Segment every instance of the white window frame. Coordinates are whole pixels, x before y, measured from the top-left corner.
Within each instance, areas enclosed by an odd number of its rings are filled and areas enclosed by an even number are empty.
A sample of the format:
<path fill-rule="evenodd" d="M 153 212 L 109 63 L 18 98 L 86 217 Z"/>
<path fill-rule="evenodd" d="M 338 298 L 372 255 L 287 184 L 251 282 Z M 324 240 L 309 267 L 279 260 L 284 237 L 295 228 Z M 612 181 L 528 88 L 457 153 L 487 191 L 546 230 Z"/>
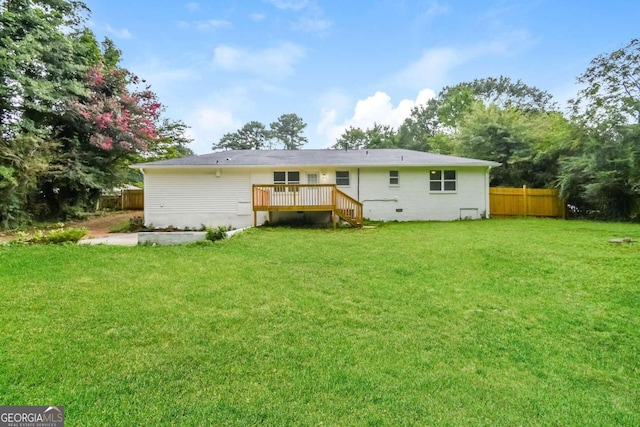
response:
<path fill-rule="evenodd" d="M 288 184 L 300 184 L 300 171 L 273 171 L 273 184 L 283 187 L 276 187 L 274 191 L 283 191 L 286 189 L 290 191 L 295 191 L 296 189 L 292 189 L 288 187 L 284 187 Z M 275 173 L 284 173 L 284 181 L 280 180 L 276 180 Z M 290 177 L 290 173 L 298 173 L 298 179 L 293 181 Z"/>
<path fill-rule="evenodd" d="M 350 171 L 346 170 L 339 170 L 341 171 L 336 171 L 336 184 L 337 186 L 348 187 L 350 186 Z M 338 179 L 338 174 L 341 173 L 345 173 L 346 175 L 346 177 L 347 183 L 338 183 L 339 177 Z M 341 177 L 341 179 L 344 179 L 345 177 Z"/>
<path fill-rule="evenodd" d="M 399 176 L 399 171 L 397 170 L 390 170 L 389 173 L 389 186 L 393 187 L 397 187 L 400 185 Z M 395 177 L 394 175 L 395 172 Z"/>
<path fill-rule="evenodd" d="M 458 189 L 457 180 L 458 175 L 457 170 L 451 169 L 433 169 L 429 171 L 429 189 L 430 193 L 456 193 Z M 446 174 L 453 172 L 455 178 L 445 178 Z M 447 184 L 453 183 L 454 189 L 446 190 Z M 433 189 L 432 186 L 433 183 L 439 183 L 439 189 Z M 434 179 L 438 172 L 440 173 L 439 179 Z"/>

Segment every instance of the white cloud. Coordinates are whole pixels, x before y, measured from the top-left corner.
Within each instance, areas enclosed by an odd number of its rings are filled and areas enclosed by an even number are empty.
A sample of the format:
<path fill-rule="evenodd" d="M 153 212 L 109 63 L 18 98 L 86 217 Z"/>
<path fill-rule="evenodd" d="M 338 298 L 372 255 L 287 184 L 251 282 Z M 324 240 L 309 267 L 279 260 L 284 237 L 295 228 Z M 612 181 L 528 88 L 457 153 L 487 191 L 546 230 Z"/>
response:
<path fill-rule="evenodd" d="M 437 16 L 448 14 L 450 10 L 449 6 L 440 4 L 436 1 L 429 4 L 429 5 L 423 14 L 424 17 L 431 18 Z"/>
<path fill-rule="evenodd" d="M 275 7 L 282 10 L 290 10 L 299 14 L 299 18 L 291 23 L 291 29 L 295 31 L 300 31 L 312 33 L 317 33 L 324 36 L 333 25 L 333 22 L 325 17 L 323 9 L 318 4 L 315 0 L 265 0 Z"/>
<path fill-rule="evenodd" d="M 198 21 L 193 23 L 194 27 L 200 31 L 207 31 L 215 29 L 221 29 L 230 28 L 233 26 L 230 22 L 223 20 L 218 20 L 212 19 L 210 20 Z"/>
<path fill-rule="evenodd" d="M 242 123 L 235 117 L 231 111 L 212 107 L 204 107 L 195 111 L 184 121 L 190 125 L 189 135 L 194 141 L 189 147 L 198 154 L 208 153 L 212 151 L 212 145 L 218 142 L 225 133 L 232 132 L 241 127 Z"/>
<path fill-rule="evenodd" d="M 253 13 L 249 15 L 249 17 L 250 19 L 255 22 L 260 22 L 266 19 L 266 15 L 259 13 Z"/>
<path fill-rule="evenodd" d="M 418 86 L 426 86 L 424 85 L 438 86 L 451 69 L 465 62 L 465 53 L 452 48 L 435 48 L 424 51 L 420 58 L 406 67 L 396 76 L 396 80 L 400 83 L 409 82 Z"/>
<path fill-rule="evenodd" d="M 129 39 L 133 37 L 129 30 L 127 29 L 117 29 L 108 24 L 105 26 L 105 30 L 117 38 L 122 39 Z"/>
<path fill-rule="evenodd" d="M 215 67 L 224 70 L 231 71 L 244 72 L 264 77 L 269 77 L 279 79 L 289 76 L 294 72 L 294 66 L 299 60 L 305 56 L 304 48 L 292 43 L 285 42 L 277 46 L 259 50 L 252 51 L 233 47 L 225 45 L 220 45 L 214 49 L 214 57 L 213 62 Z"/>
<path fill-rule="evenodd" d="M 174 63 L 170 63 L 158 57 L 147 57 L 142 61 L 134 63 L 132 69 L 135 73 L 139 75 L 152 85 L 154 89 L 161 87 L 165 87 L 175 82 L 182 82 L 191 80 L 195 80 L 199 78 L 199 74 L 196 69 L 183 65 L 181 68 Z"/>
<path fill-rule="evenodd" d="M 181 20 L 176 23 L 179 27 L 184 29 L 195 28 L 196 30 L 204 32 L 219 29 L 226 29 L 234 27 L 229 21 L 221 20 L 211 19 L 209 20 L 205 20 L 189 22 Z"/>
<path fill-rule="evenodd" d="M 279 9 L 286 10 L 292 10 L 297 11 L 303 9 L 309 5 L 309 0 L 265 0 L 271 4 L 275 7 Z"/>
<path fill-rule="evenodd" d="M 320 18 L 315 18 L 303 17 L 297 21 L 292 24 L 292 29 L 298 31 L 317 33 L 326 33 L 333 25 L 332 21 L 326 19 Z"/>
<path fill-rule="evenodd" d="M 508 33 L 497 39 L 491 41 L 478 43 L 474 45 L 457 48 L 451 47 L 442 47 L 425 50 L 419 59 L 407 66 L 395 76 L 396 83 L 406 86 L 408 81 L 414 87 L 436 87 L 444 85 L 451 70 L 482 57 L 511 55 L 530 46 L 534 42 L 526 31 Z"/>
<path fill-rule="evenodd" d="M 214 62 L 222 68 L 227 69 L 233 69 L 240 64 L 243 52 L 238 49 L 233 48 L 229 46 L 222 45 L 214 48 Z"/>
<path fill-rule="evenodd" d="M 185 5 L 185 7 L 191 12 L 195 12 L 199 10 L 200 6 L 198 3 L 194 2 L 190 2 Z"/>
<path fill-rule="evenodd" d="M 432 89 L 427 88 L 420 91 L 415 100 L 403 99 L 394 107 L 390 97 L 387 93 L 378 91 L 373 95 L 363 100 L 357 101 L 352 116 L 341 123 L 338 123 L 338 109 L 332 106 L 322 108 L 322 118 L 316 130 L 317 133 L 325 138 L 325 142 L 327 146 L 333 145 L 338 137 L 347 129 L 352 126 L 364 129 L 372 127 L 375 123 L 390 126 L 397 129 L 411 113 L 414 106 L 425 104 L 430 99 L 436 96 Z"/>

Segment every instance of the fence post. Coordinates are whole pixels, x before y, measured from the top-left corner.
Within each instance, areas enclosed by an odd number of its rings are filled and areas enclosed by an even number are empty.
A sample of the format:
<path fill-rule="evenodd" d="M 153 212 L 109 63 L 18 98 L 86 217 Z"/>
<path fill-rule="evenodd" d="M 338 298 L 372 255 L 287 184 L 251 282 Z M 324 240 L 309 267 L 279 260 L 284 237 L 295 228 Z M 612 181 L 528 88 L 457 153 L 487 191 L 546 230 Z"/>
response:
<path fill-rule="evenodd" d="M 525 185 L 523 185 L 523 189 L 524 207 L 524 217 L 527 217 L 528 211 L 528 205 L 527 186 Z"/>

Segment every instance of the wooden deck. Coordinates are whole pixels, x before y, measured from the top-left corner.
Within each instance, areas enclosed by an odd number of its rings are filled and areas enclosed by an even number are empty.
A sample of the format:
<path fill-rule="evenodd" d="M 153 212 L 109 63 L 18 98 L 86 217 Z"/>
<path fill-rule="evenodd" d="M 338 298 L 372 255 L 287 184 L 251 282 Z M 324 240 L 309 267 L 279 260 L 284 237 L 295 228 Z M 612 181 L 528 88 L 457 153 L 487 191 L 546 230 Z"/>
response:
<path fill-rule="evenodd" d="M 355 227 L 361 227 L 363 222 L 362 213 L 362 204 L 337 188 L 335 184 L 253 184 L 252 203 L 254 215 L 254 226 L 257 225 L 257 211 L 264 211 L 270 212 L 277 211 L 325 211 L 332 212 L 334 216 L 343 219 Z"/>

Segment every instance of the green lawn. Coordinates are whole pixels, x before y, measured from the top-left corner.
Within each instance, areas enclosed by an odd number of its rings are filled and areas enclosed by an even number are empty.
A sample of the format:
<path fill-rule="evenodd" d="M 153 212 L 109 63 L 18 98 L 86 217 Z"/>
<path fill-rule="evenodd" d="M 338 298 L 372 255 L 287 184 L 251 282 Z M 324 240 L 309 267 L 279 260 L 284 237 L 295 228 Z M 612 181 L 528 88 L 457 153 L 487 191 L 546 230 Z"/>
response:
<path fill-rule="evenodd" d="M 640 240 L 640 225 L 573 221 L 520 219 L 465 222 L 388 224 L 377 229 L 351 230 L 257 229 L 209 246 L 157 247 L 56 246 L 0 247 L 0 405 L 64 405 L 67 426 L 193 425 L 390 426 L 640 425 L 640 243 L 615 245 L 607 240 L 626 236 Z"/>

